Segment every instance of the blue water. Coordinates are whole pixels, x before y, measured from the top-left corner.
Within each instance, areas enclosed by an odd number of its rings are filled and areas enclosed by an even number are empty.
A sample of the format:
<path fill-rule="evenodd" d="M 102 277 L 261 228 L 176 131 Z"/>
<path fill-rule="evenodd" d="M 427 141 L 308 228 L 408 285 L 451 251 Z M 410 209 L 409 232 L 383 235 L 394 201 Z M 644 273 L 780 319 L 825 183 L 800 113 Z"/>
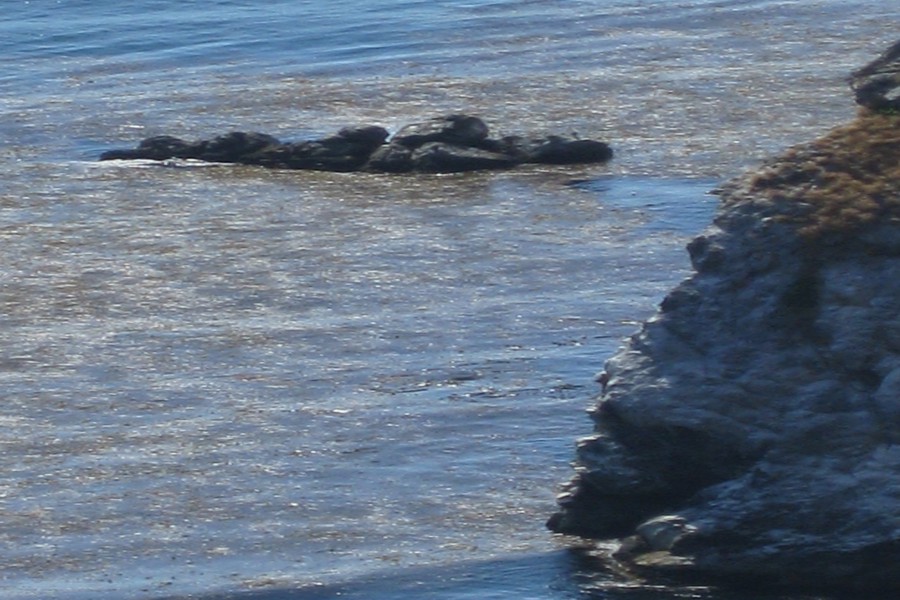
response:
<path fill-rule="evenodd" d="M 854 114 L 842 77 L 893 41 L 898 12 L 894 2 L 683 0 L 237 2 L 9 0 L 0 19 L 0 442 L 0 598 L 464 598 L 697 598 L 743 600 L 759 595 L 625 580 L 574 539 L 551 536 L 544 528 L 558 484 L 569 477 L 573 440 L 591 429 L 584 412 L 596 390 L 591 377 L 672 286 L 691 272 L 683 245 L 709 224 L 716 202 L 706 191 L 773 152 L 816 135 Z M 527 168 L 501 173 L 415 177 L 265 171 L 257 168 L 96 161 L 100 153 L 160 133 L 200 139 L 236 129 L 264 131 L 289 141 L 329 134 L 346 124 L 373 123 L 390 128 L 451 111 L 479 114 L 500 134 L 576 133 L 612 143 L 617 158 L 607 166 Z"/>

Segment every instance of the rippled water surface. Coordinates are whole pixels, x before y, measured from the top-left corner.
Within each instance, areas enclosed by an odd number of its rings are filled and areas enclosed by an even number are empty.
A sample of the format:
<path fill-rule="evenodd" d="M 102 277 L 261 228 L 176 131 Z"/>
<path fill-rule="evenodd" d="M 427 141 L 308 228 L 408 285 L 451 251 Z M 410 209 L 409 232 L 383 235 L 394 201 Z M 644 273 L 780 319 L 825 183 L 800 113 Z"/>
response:
<path fill-rule="evenodd" d="M 855 112 L 842 78 L 893 40 L 899 11 L 892 1 L 399 1 L 12 1 L 3 4 L 0 41 L 0 441 L 0 599 L 209 597 L 286 598 L 703 598 L 733 600 L 721 590 L 626 584 L 572 540 L 545 532 L 557 485 L 568 477 L 573 440 L 591 429 L 586 415 L 602 362 L 690 269 L 683 244 L 708 224 L 716 202 L 706 191 L 770 153 L 829 129 Z M 390 128 L 450 111 L 480 114 L 497 134 L 569 132 L 610 141 L 618 155 L 610 165 L 446 176 L 396 176 L 269 171 L 247 167 L 95 161 L 100 152 L 161 133 L 199 139 L 234 130 L 260 130 L 290 141 L 325 135 L 346 124 L 375 123 Z"/>

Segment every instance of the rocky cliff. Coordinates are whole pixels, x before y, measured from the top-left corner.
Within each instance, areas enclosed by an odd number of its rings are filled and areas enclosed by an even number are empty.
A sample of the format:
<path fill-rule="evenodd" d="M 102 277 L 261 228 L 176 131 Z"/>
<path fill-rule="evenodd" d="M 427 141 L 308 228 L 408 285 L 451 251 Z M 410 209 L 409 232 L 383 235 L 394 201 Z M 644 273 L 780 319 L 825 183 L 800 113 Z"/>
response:
<path fill-rule="evenodd" d="M 858 71 L 852 82 L 862 108 L 857 119 L 811 143 L 793 149 L 720 189 L 722 204 L 713 225 L 687 247 L 696 273 L 668 294 L 655 315 L 607 363 L 599 379 L 603 390 L 592 412 L 596 432 L 577 443 L 576 475 L 559 498 L 560 509 L 548 522 L 554 531 L 587 537 L 621 539 L 618 559 L 641 571 L 742 578 L 771 584 L 900 590 L 900 396 L 900 117 L 897 112 L 899 42 L 878 60 Z"/>

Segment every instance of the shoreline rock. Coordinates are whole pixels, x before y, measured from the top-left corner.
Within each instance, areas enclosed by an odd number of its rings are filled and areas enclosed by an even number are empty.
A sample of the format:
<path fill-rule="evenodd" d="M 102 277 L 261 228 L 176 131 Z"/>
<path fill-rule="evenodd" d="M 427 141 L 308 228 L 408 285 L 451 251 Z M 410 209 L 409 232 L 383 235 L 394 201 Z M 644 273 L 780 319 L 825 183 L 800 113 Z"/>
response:
<path fill-rule="evenodd" d="M 448 173 L 511 168 L 523 164 L 586 164 L 607 162 L 613 155 L 612 149 L 604 142 L 559 136 L 530 139 L 515 135 L 492 140 L 487 124 L 476 116 L 453 114 L 402 127 L 392 138 L 386 129 L 372 125 L 344 128 L 332 137 L 294 143 L 284 143 L 273 137 L 262 133 L 233 132 L 208 140 L 189 142 L 173 136 L 157 136 L 143 139 L 136 148 L 111 150 L 103 153 L 99 160 L 124 160 L 141 159 L 158 160 L 185 159 L 264 166 L 269 168 L 345 172 L 359 171 L 389 173 Z"/>
<path fill-rule="evenodd" d="M 862 106 L 878 111 L 895 111 L 900 110 L 900 95 L 897 90 L 900 86 L 900 40 L 889 48 L 875 60 L 851 74 L 850 83 L 855 93 L 856 102 Z"/>
<path fill-rule="evenodd" d="M 809 589 L 900 590 L 900 401 L 900 116 L 878 101 L 862 109 L 857 119 L 808 144 L 799 146 L 719 189 L 722 204 L 712 226 L 687 246 L 696 273 L 671 291 L 660 304 L 659 311 L 608 360 L 598 380 L 603 387 L 591 414 L 595 433 L 578 441 L 574 476 L 558 499 L 559 510 L 547 523 L 552 531 L 598 539 L 620 539 L 617 560 L 644 575 L 763 582 L 767 585 Z M 857 72 L 885 76 L 884 58 L 900 48 L 899 42 L 872 67 Z M 881 79 L 880 94 L 890 87 Z"/>

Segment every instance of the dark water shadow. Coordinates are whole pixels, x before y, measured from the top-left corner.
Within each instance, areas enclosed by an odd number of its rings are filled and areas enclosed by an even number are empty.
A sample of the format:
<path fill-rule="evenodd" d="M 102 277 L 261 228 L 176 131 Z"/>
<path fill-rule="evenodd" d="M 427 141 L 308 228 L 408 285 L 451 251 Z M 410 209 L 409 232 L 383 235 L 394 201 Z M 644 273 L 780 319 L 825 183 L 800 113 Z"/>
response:
<path fill-rule="evenodd" d="M 707 179 L 604 176 L 597 178 L 569 182 L 571 187 L 596 195 L 598 202 L 610 209 L 630 213 L 644 223 L 633 232 L 637 235 L 645 235 L 655 233 L 669 233 L 684 235 L 694 235 L 699 233 L 710 223 L 718 205 L 718 199 L 710 193 L 718 181 Z"/>
<path fill-rule="evenodd" d="M 525 555 L 511 558 L 461 563 L 452 565 L 403 569 L 385 572 L 336 584 L 310 586 L 295 588 L 268 588 L 264 590 L 221 592 L 207 595 L 173 596 L 167 600 L 375 600 L 415 599 L 446 600 L 662 600 L 682 599 L 707 600 L 827 600 L 821 596 L 767 594 L 756 591 L 737 591 L 701 586 L 686 586 L 673 583 L 649 584 L 627 579 L 588 549 L 572 548 L 549 553 Z"/>

